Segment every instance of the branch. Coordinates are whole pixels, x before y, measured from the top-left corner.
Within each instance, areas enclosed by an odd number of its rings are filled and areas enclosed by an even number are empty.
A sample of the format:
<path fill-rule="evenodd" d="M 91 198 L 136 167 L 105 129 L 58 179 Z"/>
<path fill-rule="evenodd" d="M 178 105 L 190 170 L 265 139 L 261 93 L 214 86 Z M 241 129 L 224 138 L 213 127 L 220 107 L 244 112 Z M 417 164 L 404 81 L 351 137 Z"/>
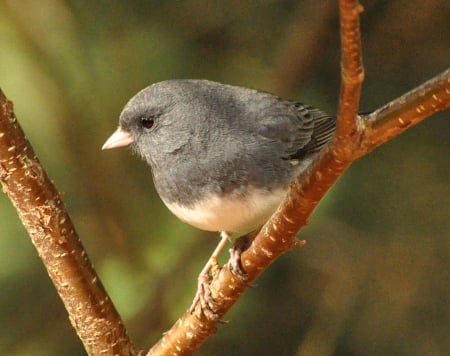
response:
<path fill-rule="evenodd" d="M 361 156 L 366 154 L 382 144 L 405 131 L 407 129 L 419 123 L 436 112 L 446 110 L 450 105 L 450 69 L 448 69 L 414 89 L 361 119 L 364 126 L 365 126 L 364 133 L 356 154 Z"/>
<path fill-rule="evenodd" d="M 0 179 L 3 189 L 13 203 L 39 254 L 69 314 L 70 321 L 89 354 L 93 355 L 106 354 L 134 355 L 138 354 L 128 337 L 119 315 L 105 291 L 89 260 L 55 186 L 49 179 L 27 140 L 13 112 L 13 106 L 0 89 Z"/>
<path fill-rule="evenodd" d="M 341 89 L 339 103 L 337 127 L 335 133 L 334 142 L 336 153 L 340 155 L 340 160 L 350 154 L 348 147 L 354 140 L 353 135 L 357 132 L 356 122 L 356 118 L 358 110 L 362 83 L 364 79 L 364 71 L 362 61 L 362 51 L 360 37 L 360 27 L 359 16 L 363 9 L 357 0 L 341 0 L 339 3 L 340 18 L 341 56 Z"/>
<path fill-rule="evenodd" d="M 438 111 L 446 110 L 450 106 L 450 69 L 433 79 L 368 116 L 366 127 L 353 134 L 353 140 L 348 150 L 343 151 L 338 148 L 343 143 L 337 138 L 320 156 L 309 170 L 305 172 L 292 183 L 290 192 L 274 214 L 257 235 L 250 248 L 242 254 L 242 264 L 249 278 L 245 282 L 235 277 L 225 265 L 211 282 L 211 289 L 216 305 L 215 313 L 222 317 L 239 298 L 251 282 L 255 279 L 274 261 L 282 254 L 293 248 L 304 245 L 304 241 L 298 241 L 294 238 L 300 228 L 306 225 L 309 217 L 320 200 L 349 165 L 353 161 L 370 152 L 376 147 L 400 134 L 410 127 Z M 190 355 L 200 346 L 207 337 L 215 333 L 218 320 L 209 320 L 200 313 L 194 315 L 186 312 L 149 352 L 148 355 L 165 355 L 176 349 L 180 351 L 176 355 Z M 416 107 L 421 108 L 414 116 L 402 115 L 412 111 Z M 357 118 L 358 127 L 363 127 L 363 119 Z M 395 113 L 388 111 L 386 107 L 396 107 Z M 393 127 L 392 132 L 386 135 L 386 127 Z M 346 152 L 342 159 L 336 152 Z M 405 117 L 403 124 L 398 118 Z M 424 103 L 430 103 L 427 108 Z M 344 136 L 343 141 L 349 141 Z"/>
<path fill-rule="evenodd" d="M 362 8 L 357 1 L 340 1 L 341 20 L 342 59 L 341 63 L 342 75 L 342 83 L 336 135 L 332 143 L 321 154 L 311 167 L 292 183 L 290 192 L 270 219 L 257 234 L 250 247 L 242 254 L 242 264 L 249 278 L 245 281 L 234 276 L 225 265 L 211 281 L 212 295 L 216 303 L 215 313 L 220 317 L 235 303 L 251 282 L 255 279 L 274 261 L 282 254 L 293 248 L 304 245 L 304 241 L 297 241 L 295 235 L 307 222 L 314 209 L 320 200 L 350 164 L 360 157 L 368 153 L 378 145 L 392 139 L 414 123 L 450 106 L 450 77 L 447 71 L 415 90 L 389 104 L 391 109 L 381 108 L 364 120 L 357 116 L 360 93 L 364 74 L 361 57 L 359 18 Z M 148 353 L 148 355 L 190 355 L 200 346 L 207 337 L 215 333 L 218 320 L 209 320 L 197 309 L 195 315 L 186 312 Z M 392 111 L 393 106 L 397 115 L 411 112 L 411 115 L 397 116 Z M 390 127 L 395 127 L 388 136 L 385 131 Z M 429 107 L 424 104 L 429 103 Z"/>

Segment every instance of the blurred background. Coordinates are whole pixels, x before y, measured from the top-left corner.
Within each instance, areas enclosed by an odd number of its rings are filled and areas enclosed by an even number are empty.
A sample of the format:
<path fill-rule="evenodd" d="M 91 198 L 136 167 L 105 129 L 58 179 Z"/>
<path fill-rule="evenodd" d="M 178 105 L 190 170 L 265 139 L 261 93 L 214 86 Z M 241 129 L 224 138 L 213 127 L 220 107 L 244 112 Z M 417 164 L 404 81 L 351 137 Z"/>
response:
<path fill-rule="evenodd" d="M 203 1 L 124 1 L 0 0 L 0 86 L 15 105 L 16 114 L 47 172 L 64 194 L 64 200 L 91 259 L 138 347 L 148 349 L 190 304 L 196 288 L 196 277 L 218 240 L 217 234 L 202 232 L 179 222 L 162 204 L 154 191 L 148 166 L 126 149 L 103 152 L 99 149 L 116 127 L 119 114 L 127 100 L 148 84 L 171 78 L 205 78 L 222 82 L 258 88 L 314 105 L 333 115 L 336 111 L 339 91 L 339 39 L 336 1 Z M 433 117 L 355 163 L 327 195 L 299 237 L 308 241 L 307 246 L 284 255 L 266 271 L 226 317 L 229 323 L 219 326 L 217 334 L 208 340 L 197 355 L 448 355 L 450 351 L 450 163 L 450 124 L 448 111 Z M 446 0 L 366 0 L 362 23 L 366 76 L 360 109 L 367 112 L 380 106 L 446 69 L 450 62 L 450 3 Z M 0 205 L 0 355 L 85 355 L 84 351 L 39 258 L 6 195 L 1 194 Z"/>

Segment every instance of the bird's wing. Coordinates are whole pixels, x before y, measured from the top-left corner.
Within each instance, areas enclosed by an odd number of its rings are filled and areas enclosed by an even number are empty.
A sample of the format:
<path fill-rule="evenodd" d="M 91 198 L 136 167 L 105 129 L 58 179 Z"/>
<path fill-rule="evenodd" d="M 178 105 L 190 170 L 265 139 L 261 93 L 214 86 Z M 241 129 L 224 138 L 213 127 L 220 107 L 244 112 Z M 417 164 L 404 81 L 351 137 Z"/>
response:
<path fill-rule="evenodd" d="M 288 159 L 301 159 L 311 154 L 318 152 L 331 138 L 335 130 L 336 124 L 336 119 L 313 107 L 303 104 L 284 101 L 283 106 L 279 106 L 263 118 L 259 130 L 259 134 L 269 139 L 279 142 L 283 148 L 283 158 Z"/>

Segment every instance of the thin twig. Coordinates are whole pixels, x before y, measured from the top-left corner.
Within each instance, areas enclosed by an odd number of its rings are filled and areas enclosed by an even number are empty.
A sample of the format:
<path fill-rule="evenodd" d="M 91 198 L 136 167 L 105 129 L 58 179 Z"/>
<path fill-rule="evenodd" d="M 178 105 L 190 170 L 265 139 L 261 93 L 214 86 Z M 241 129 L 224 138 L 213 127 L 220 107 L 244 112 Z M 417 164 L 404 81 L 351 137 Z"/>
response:
<path fill-rule="evenodd" d="M 339 149 L 340 160 L 351 153 L 348 147 L 352 147 L 355 140 L 353 136 L 357 130 L 357 122 L 356 118 L 359 107 L 359 103 L 362 83 L 364 79 L 364 71 L 362 61 L 362 55 L 359 14 L 364 10 L 357 0 L 339 0 L 340 19 L 341 55 L 341 89 L 339 103 L 337 128 L 335 134 L 335 141 L 339 141 L 336 148 Z"/>
<path fill-rule="evenodd" d="M 366 154 L 385 142 L 398 135 L 407 129 L 421 122 L 428 117 L 436 112 L 449 108 L 450 104 L 450 68 L 414 89 L 394 100 L 368 115 L 361 118 L 362 123 L 365 127 L 364 132 L 357 154 L 362 155 Z"/>

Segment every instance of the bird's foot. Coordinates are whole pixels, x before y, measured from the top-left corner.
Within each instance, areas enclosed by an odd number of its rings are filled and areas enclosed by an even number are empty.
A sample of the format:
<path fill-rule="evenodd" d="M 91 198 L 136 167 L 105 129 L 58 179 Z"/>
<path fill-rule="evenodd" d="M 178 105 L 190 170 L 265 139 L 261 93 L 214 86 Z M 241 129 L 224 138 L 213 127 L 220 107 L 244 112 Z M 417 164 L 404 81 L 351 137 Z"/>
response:
<path fill-rule="evenodd" d="M 241 257 L 243 252 L 247 250 L 253 240 L 251 234 L 247 234 L 238 238 L 233 245 L 229 250 L 230 256 L 229 262 L 227 263 L 227 267 L 231 273 L 243 281 L 246 281 L 248 277 L 242 265 Z"/>
<path fill-rule="evenodd" d="M 217 320 L 219 317 L 215 311 L 217 304 L 212 297 L 210 284 L 214 277 L 220 271 L 220 267 L 217 262 L 216 258 L 210 258 L 207 264 L 208 268 L 204 268 L 198 277 L 197 290 L 192 303 L 188 311 L 192 314 L 198 313 L 203 313 L 206 318 L 212 320 Z M 196 310 L 198 304 L 201 309 L 197 312 Z M 199 318 L 199 314 L 195 314 L 198 316 Z"/>
<path fill-rule="evenodd" d="M 221 240 L 210 258 L 198 277 L 198 284 L 196 293 L 193 301 L 189 309 L 190 314 L 195 314 L 198 318 L 202 313 L 207 319 L 214 320 L 218 320 L 219 316 L 216 311 L 218 306 L 213 297 L 211 291 L 211 283 L 215 276 L 220 272 L 221 268 L 217 261 L 217 257 L 230 239 L 230 234 L 223 232 L 221 234 Z M 232 247 L 229 251 L 230 255 L 230 259 L 226 266 L 231 273 L 242 281 L 247 281 L 248 277 L 242 265 L 241 256 L 244 251 L 249 247 L 259 231 L 255 231 L 237 239 Z"/>
<path fill-rule="evenodd" d="M 198 310 L 197 305 L 200 305 L 199 313 L 203 313 L 205 317 L 211 320 L 217 320 L 219 317 L 215 311 L 217 308 L 217 304 L 212 297 L 210 284 L 214 277 L 220 270 L 220 266 L 218 265 L 217 258 L 230 239 L 230 234 L 226 232 L 221 232 L 221 239 L 219 243 L 206 264 L 200 273 L 198 279 L 198 284 L 197 291 L 192 304 L 189 309 L 190 314 L 194 314 Z M 199 318 L 199 314 L 195 314 L 197 315 Z"/>

